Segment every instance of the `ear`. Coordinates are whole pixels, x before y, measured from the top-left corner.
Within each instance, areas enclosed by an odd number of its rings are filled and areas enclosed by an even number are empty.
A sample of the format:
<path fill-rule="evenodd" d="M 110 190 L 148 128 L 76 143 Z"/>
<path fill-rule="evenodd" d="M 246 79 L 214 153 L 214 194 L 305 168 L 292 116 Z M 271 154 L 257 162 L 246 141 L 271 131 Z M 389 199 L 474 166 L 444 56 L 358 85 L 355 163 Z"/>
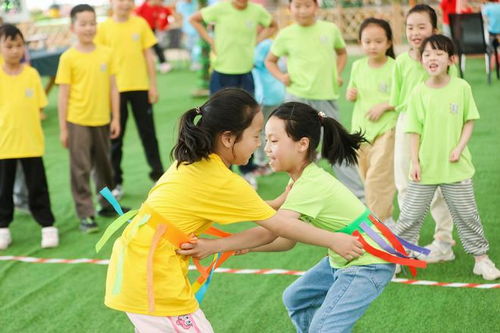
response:
<path fill-rule="evenodd" d="M 219 139 L 224 147 L 227 148 L 232 148 L 235 143 L 236 139 L 236 136 L 232 133 L 229 131 L 225 131 L 220 134 Z"/>
<path fill-rule="evenodd" d="M 310 142 L 309 138 L 305 137 L 303 137 L 297 142 L 298 150 L 301 153 L 307 152 L 308 148 L 309 148 Z"/>

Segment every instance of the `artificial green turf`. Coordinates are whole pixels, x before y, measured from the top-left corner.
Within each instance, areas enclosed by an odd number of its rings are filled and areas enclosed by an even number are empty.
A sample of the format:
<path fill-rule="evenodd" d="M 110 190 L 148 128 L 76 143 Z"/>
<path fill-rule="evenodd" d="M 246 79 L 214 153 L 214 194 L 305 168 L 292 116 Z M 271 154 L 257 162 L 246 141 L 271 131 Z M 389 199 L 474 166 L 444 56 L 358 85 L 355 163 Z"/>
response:
<path fill-rule="evenodd" d="M 0 262 L 0 332 L 133 332 L 132 326 L 124 314 L 104 307 L 103 300 L 106 266 L 83 264 L 35 264 L 15 262 Z M 492 332 L 500 328 L 500 290 L 461 289 L 423 286 L 411 286 L 391 283 L 355 327 L 355 332 L 390 332 L 394 331 L 415 332 Z M 93 248 L 100 235 L 85 235 L 80 233 L 69 188 L 69 169 L 67 152 L 59 145 L 56 111 L 56 91 L 52 91 L 46 113 L 50 116 L 44 123 L 47 150 L 45 160 L 53 208 L 61 235 L 60 248 L 42 250 L 39 245 L 40 229 L 27 214 L 17 213 L 11 226 L 14 242 L 8 250 L 1 251 L 0 255 L 17 255 L 50 258 L 108 258 L 110 250 L 110 244 L 97 256 Z M 216 274 L 202 307 L 217 332 L 231 333 L 236 332 L 294 332 L 281 301 L 281 293 L 286 286 L 297 278 L 292 276 Z M 466 76 L 472 86 L 482 118 L 477 123 L 470 146 L 477 172 L 474 178 L 477 200 L 486 234 L 491 244 L 490 257 L 500 265 L 500 226 L 499 189 L 500 185 L 498 143 L 500 138 L 499 127 L 500 82 L 495 80 L 491 86 L 486 85 L 483 61 L 468 59 Z M 190 94 L 195 88 L 196 74 L 185 71 L 175 71 L 159 78 L 161 101 L 155 108 L 158 136 L 165 167 L 169 164 L 168 154 L 173 143 L 177 119 L 181 112 L 203 101 L 190 98 Z M 126 195 L 122 201 L 125 206 L 136 207 L 143 201 L 152 184 L 147 176 L 148 170 L 134 123 L 130 121 L 127 131 L 124 162 Z M 295 249 L 287 253 L 253 254 L 231 258 L 224 266 L 234 268 L 279 268 L 305 271 L 326 254 L 323 249 L 298 244 Z M 488 283 L 472 274 L 473 261 L 458 244 L 455 248 L 457 259 L 449 263 L 431 265 L 427 270 L 420 270 L 418 278 L 432 281 Z M 260 193 L 265 198 L 272 198 L 280 192 L 287 180 L 284 174 L 259 178 Z M 433 224 L 429 219 L 423 228 L 421 243 L 426 244 L 432 240 Z M 351 105 L 341 99 L 340 103 L 344 123 L 349 124 Z M 250 222 L 224 228 L 232 232 L 248 228 Z M 102 227 L 109 223 L 110 219 L 99 219 Z"/>

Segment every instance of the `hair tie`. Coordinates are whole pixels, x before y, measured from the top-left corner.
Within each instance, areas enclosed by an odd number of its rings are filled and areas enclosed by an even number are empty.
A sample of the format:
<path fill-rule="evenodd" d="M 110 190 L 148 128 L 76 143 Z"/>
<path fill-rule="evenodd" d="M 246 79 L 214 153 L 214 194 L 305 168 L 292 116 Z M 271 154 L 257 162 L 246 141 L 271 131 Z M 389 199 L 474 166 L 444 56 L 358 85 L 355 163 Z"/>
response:
<path fill-rule="evenodd" d="M 201 115 L 202 112 L 200 107 L 199 106 L 195 108 L 196 113 L 199 115 Z"/>
<path fill-rule="evenodd" d="M 322 122 L 325 117 L 326 119 L 326 114 L 323 112 L 318 112 L 319 118 L 320 116 L 320 121 Z"/>

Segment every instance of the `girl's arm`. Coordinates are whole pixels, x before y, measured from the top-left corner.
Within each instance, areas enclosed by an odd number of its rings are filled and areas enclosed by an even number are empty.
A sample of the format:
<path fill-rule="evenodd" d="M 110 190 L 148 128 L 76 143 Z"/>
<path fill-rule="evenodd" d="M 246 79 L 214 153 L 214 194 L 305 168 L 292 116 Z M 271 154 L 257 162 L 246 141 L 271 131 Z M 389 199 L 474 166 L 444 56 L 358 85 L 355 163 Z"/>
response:
<path fill-rule="evenodd" d="M 345 48 L 337 48 L 339 49 L 335 49 L 335 50 L 337 57 L 337 72 L 338 78 L 337 76 L 338 86 L 342 86 L 343 83 L 342 74 L 347 62 L 347 53 Z"/>
<path fill-rule="evenodd" d="M 266 203 L 274 209 L 277 210 L 279 210 L 285 201 L 293 185 L 293 183 L 288 185 L 287 185 L 284 192 L 275 199 L 266 201 Z"/>
<path fill-rule="evenodd" d="M 258 35 L 256 40 L 256 44 L 258 44 L 262 41 L 270 37 L 277 31 L 278 27 L 277 23 L 275 19 L 272 19 L 272 20 L 269 26 L 262 29 Z"/>
<path fill-rule="evenodd" d="M 298 242 L 281 237 L 279 237 L 275 239 L 275 240 L 268 244 L 254 248 L 250 249 L 250 252 L 279 252 L 291 250 L 296 244 Z"/>
<path fill-rule="evenodd" d="M 202 38 L 210 45 L 212 50 L 214 53 L 216 52 L 215 47 L 214 41 L 210 36 L 206 28 L 203 24 L 203 18 L 200 11 L 199 11 L 195 13 L 188 19 L 191 24 L 199 34 L 201 38 Z"/>
<path fill-rule="evenodd" d="M 195 244 L 183 244 L 181 249 L 176 252 L 181 255 L 188 255 L 198 258 L 203 258 L 213 253 L 252 248 L 267 244 L 274 240 L 278 236 L 300 242 L 323 247 L 328 248 L 339 254 L 347 260 L 351 260 L 358 257 L 363 254 L 363 247 L 356 237 L 342 233 L 335 233 L 324 230 L 298 220 L 298 213 L 293 211 L 284 210 L 280 210 L 272 217 L 266 220 L 255 222 L 266 229 L 271 233 L 266 233 L 260 229 L 260 231 L 252 231 L 250 229 L 245 232 L 234 235 L 230 237 L 211 240 L 197 240 Z"/>
<path fill-rule="evenodd" d="M 68 142 L 67 119 L 67 111 L 68 105 L 70 84 L 62 84 L 59 86 L 58 105 L 59 124 L 60 128 L 60 142 L 64 148 L 68 148 Z"/>
<path fill-rule="evenodd" d="M 120 134 L 121 129 L 120 128 L 120 105 L 119 107 L 120 99 L 119 94 L 116 82 L 116 78 L 113 74 L 110 78 L 110 96 L 111 103 L 112 117 L 110 127 L 110 135 L 111 139 L 117 138 Z"/>
<path fill-rule="evenodd" d="M 158 100 L 158 95 L 156 75 L 154 55 L 153 54 L 152 48 L 144 49 L 143 53 L 146 60 L 147 70 L 149 81 L 148 99 L 150 104 L 155 104 Z"/>
<path fill-rule="evenodd" d="M 474 121 L 472 120 L 468 120 L 464 125 L 462 131 L 460 139 L 458 144 L 452 151 L 450 155 L 450 162 L 458 162 L 463 151 L 467 145 L 471 137 L 473 131 L 474 125 Z"/>
<path fill-rule="evenodd" d="M 265 63 L 266 67 L 272 75 L 286 86 L 289 86 L 291 82 L 288 74 L 282 72 L 279 68 L 278 63 L 279 57 L 270 52 L 269 52 L 267 57 L 266 58 Z"/>
<path fill-rule="evenodd" d="M 376 122 L 385 112 L 389 111 L 393 111 L 395 108 L 387 102 L 383 102 L 374 106 L 367 112 L 366 117 L 370 120 Z"/>
<path fill-rule="evenodd" d="M 421 173 L 419 161 L 419 153 L 420 139 L 420 135 L 416 133 L 407 133 L 410 137 L 410 154 L 412 165 L 412 170 L 410 175 L 412 180 L 416 182 L 419 182 L 421 178 Z"/>

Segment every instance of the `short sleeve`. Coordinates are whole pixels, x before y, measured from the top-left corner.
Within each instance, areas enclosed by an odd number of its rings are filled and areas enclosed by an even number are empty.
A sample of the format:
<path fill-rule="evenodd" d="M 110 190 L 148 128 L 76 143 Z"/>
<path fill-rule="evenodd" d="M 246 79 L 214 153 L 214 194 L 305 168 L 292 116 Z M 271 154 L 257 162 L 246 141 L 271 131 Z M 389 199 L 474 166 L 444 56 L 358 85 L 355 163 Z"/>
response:
<path fill-rule="evenodd" d="M 212 23 L 217 23 L 219 16 L 221 5 L 223 5 L 223 3 L 218 3 L 202 9 L 200 10 L 203 19 L 205 23 L 209 24 Z"/>
<path fill-rule="evenodd" d="M 141 18 L 139 18 L 141 21 L 141 28 L 142 46 L 143 50 L 149 48 L 153 46 L 157 43 L 157 40 L 153 32 L 145 20 Z"/>
<path fill-rule="evenodd" d="M 467 82 L 464 91 L 464 122 L 471 120 L 480 119 L 479 114 L 470 86 Z"/>
<path fill-rule="evenodd" d="M 60 58 L 55 83 L 58 84 L 71 84 L 71 69 L 70 58 L 69 58 L 67 53 L 64 53 Z"/>
<path fill-rule="evenodd" d="M 38 101 L 38 105 L 40 109 L 45 108 L 48 104 L 48 102 L 46 94 L 42 84 L 41 79 L 39 75 L 35 70 L 34 77 L 36 89 L 36 92 Z"/>
<path fill-rule="evenodd" d="M 422 134 L 422 120 L 423 110 L 422 103 L 421 99 L 419 95 L 420 89 L 416 88 L 413 92 L 413 94 L 409 97 L 407 107 L 407 116 L 405 132 L 407 133 L 411 133 Z"/>
<path fill-rule="evenodd" d="M 308 184 L 296 184 L 292 188 L 289 193 L 285 202 L 280 209 L 285 210 L 290 210 L 309 217 L 312 219 L 316 219 L 318 216 L 323 206 L 322 204 L 323 198 L 319 195 L 304 195 L 304 193 L 315 193 L 315 190 L 311 188 L 307 188 Z"/>
<path fill-rule="evenodd" d="M 214 196 L 210 201 L 210 205 L 204 205 L 203 212 L 199 212 L 204 218 L 222 224 L 227 224 L 245 221 L 259 221 L 268 219 L 275 215 L 276 211 L 270 207 L 244 179 L 238 175 L 234 175 L 221 189 L 210 191 Z"/>
<path fill-rule="evenodd" d="M 271 53 L 278 57 L 281 57 L 287 55 L 286 42 L 286 41 L 285 37 L 283 33 L 285 30 L 281 30 L 278 34 L 271 47 Z"/>
<path fill-rule="evenodd" d="M 272 20 L 272 16 L 266 9 L 259 5 L 257 5 L 259 12 L 258 19 L 258 23 L 263 26 L 266 27 L 267 27 L 271 24 Z"/>
<path fill-rule="evenodd" d="M 341 49 L 346 47 L 346 45 L 341 33 L 338 27 L 335 25 L 333 28 L 334 46 L 335 49 Z"/>

